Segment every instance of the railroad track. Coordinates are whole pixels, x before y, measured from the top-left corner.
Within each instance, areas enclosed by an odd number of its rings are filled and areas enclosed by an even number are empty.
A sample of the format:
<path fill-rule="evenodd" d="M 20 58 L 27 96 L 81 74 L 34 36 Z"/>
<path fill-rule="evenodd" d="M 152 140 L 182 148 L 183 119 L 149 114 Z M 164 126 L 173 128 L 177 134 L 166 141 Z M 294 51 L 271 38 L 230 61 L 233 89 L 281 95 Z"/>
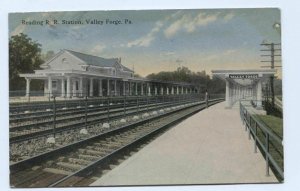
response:
<path fill-rule="evenodd" d="M 19 161 L 28 159 L 29 158 L 64 146 L 83 139 L 88 137 L 92 135 L 96 135 L 110 130 L 124 124 L 124 122 L 128 124 L 134 123 L 138 120 L 143 120 L 148 118 L 154 115 L 158 115 L 164 109 L 167 111 L 178 109 L 180 104 L 188 104 L 188 102 L 184 103 L 180 103 L 165 105 L 153 108 L 151 110 L 146 108 L 144 110 L 145 113 L 141 110 L 134 111 L 130 112 L 126 112 L 126 118 L 122 113 L 119 118 L 116 116 L 110 117 L 110 125 L 105 127 L 105 123 L 97 123 L 91 124 L 86 127 L 85 125 L 79 126 L 75 124 L 74 126 L 70 126 L 70 129 L 58 129 L 55 134 L 56 136 L 56 140 L 55 144 L 51 144 L 47 143 L 49 136 L 53 138 L 53 131 L 51 128 L 48 135 L 35 135 L 34 133 L 25 135 L 29 137 L 23 139 L 17 140 L 10 140 L 10 161 L 12 164 Z M 81 134 L 81 129 L 86 129 L 87 134 Z M 191 100 L 190 104 L 193 102 Z"/>
<path fill-rule="evenodd" d="M 109 169 L 114 165 L 113 161 L 117 161 L 133 149 L 144 143 L 160 132 L 177 123 L 181 120 L 199 111 L 205 107 L 205 103 L 199 102 L 192 104 L 187 104 L 174 110 L 163 113 L 135 123 L 129 124 L 75 143 L 29 159 L 10 165 L 11 175 L 10 173 L 11 182 L 11 186 L 16 187 L 53 187 L 76 186 L 86 186 L 93 182 L 95 175 L 98 179 L 104 171 Z M 211 105 L 222 101 L 218 99 L 210 101 Z"/>
<path fill-rule="evenodd" d="M 79 113 L 85 111 L 85 107 L 87 104 L 87 110 L 90 112 L 96 111 L 103 110 L 107 109 L 109 103 L 109 108 L 115 108 L 123 106 L 125 102 L 128 107 L 136 104 L 137 100 L 138 100 L 140 104 L 147 104 L 147 98 L 143 97 L 139 97 L 134 100 L 130 98 L 117 99 L 119 100 L 109 98 L 90 101 L 91 100 L 79 100 L 75 103 L 69 104 L 56 103 L 56 115 L 65 115 L 71 113 Z M 35 103 L 31 108 L 27 107 L 28 110 L 24 111 L 23 107 L 15 107 L 14 110 L 19 110 L 18 112 L 10 113 L 10 122 L 15 123 L 25 121 L 29 119 L 37 119 L 41 118 L 46 117 L 53 114 L 53 101 L 51 104 L 41 105 L 40 109 L 36 109 Z M 162 99 L 158 97 L 154 97 L 152 98 L 148 98 L 148 103 L 162 102 Z"/>
<path fill-rule="evenodd" d="M 12 116 L 20 114 L 27 115 L 29 115 L 29 113 L 23 113 L 26 111 L 40 112 L 44 112 L 47 108 L 52 108 L 52 98 L 48 101 L 33 102 L 23 103 L 11 103 L 10 106 L 10 113 Z M 78 103 L 86 101 L 85 100 L 85 98 L 77 98 L 79 99 L 69 100 L 70 99 L 62 100 L 57 100 L 57 108 L 70 107 L 74 107 L 78 106 Z M 108 97 L 94 98 L 90 98 L 89 96 L 88 100 L 88 104 L 93 104 L 101 102 L 105 102 L 108 98 L 110 98 L 112 102 L 116 102 L 120 100 L 123 100 L 123 97 Z M 140 97 L 141 96 L 129 96 L 127 97 L 128 101 L 133 100 L 134 100 Z"/>
<path fill-rule="evenodd" d="M 98 103 L 93 105 L 79 105 L 74 108 L 68 108 L 56 109 L 55 115 L 57 120 L 62 119 L 69 117 L 84 115 L 85 113 L 86 112 L 94 114 L 95 113 L 103 111 L 106 112 L 109 108 L 110 110 L 127 107 L 126 108 L 134 107 L 138 105 L 142 107 L 142 106 L 162 103 L 160 104 L 166 103 L 168 102 L 148 101 L 135 101 L 135 103 L 129 102 L 120 103 L 120 102 L 116 103 L 112 103 L 108 101 L 104 104 L 100 102 L 101 104 Z M 42 112 L 28 113 L 33 115 L 31 115 L 24 117 L 14 118 L 10 116 L 10 128 L 15 129 L 25 128 L 31 125 L 41 125 L 50 121 L 54 114 L 54 113 L 52 109 L 48 111 L 43 111 L 41 115 L 40 113 Z"/>
<path fill-rule="evenodd" d="M 19 119 L 25 117 L 37 115 L 42 115 L 51 112 L 46 110 L 49 109 L 53 108 L 53 100 L 49 100 L 49 102 L 33 102 L 22 104 L 11 103 L 10 106 L 9 110 L 10 114 L 10 118 L 15 118 Z M 166 96 L 162 95 L 159 95 L 155 96 L 129 96 L 114 97 L 92 98 L 88 98 L 87 103 L 89 105 L 96 105 L 100 103 L 101 103 L 105 104 L 109 98 L 111 103 L 116 104 L 119 102 L 123 102 L 125 97 L 127 102 L 131 102 L 134 103 L 137 99 L 144 100 L 149 99 L 150 101 L 153 100 L 159 100 L 172 99 L 180 97 L 181 96 L 175 95 L 170 95 Z M 56 101 L 56 105 L 57 109 L 61 109 L 65 108 L 76 109 L 77 106 L 84 106 L 86 100 L 83 98 L 79 99 L 73 100 L 58 100 Z M 183 95 L 186 96 L 194 96 L 192 95 Z"/>
<path fill-rule="evenodd" d="M 118 108 L 113 109 L 107 108 L 107 110 L 101 111 L 96 111 L 88 113 L 74 114 L 67 116 L 57 116 L 55 122 L 55 132 L 61 132 L 70 129 L 78 128 L 85 125 L 90 125 L 123 117 L 130 114 L 132 115 L 140 112 L 151 111 L 155 109 L 158 109 L 170 106 L 171 105 L 177 105 L 181 103 L 165 102 L 167 103 L 157 103 L 147 104 L 147 103 L 140 105 L 138 103 L 133 106 L 127 107 L 124 105 Z M 44 121 L 38 121 L 34 120 L 28 124 L 23 124 L 18 126 L 10 127 L 10 142 L 13 143 L 31 139 L 35 137 L 39 137 L 44 136 L 49 134 L 53 134 L 54 125 L 53 124 L 53 117 L 49 116 Z M 188 101 L 184 101 L 183 103 L 190 102 L 194 100 L 190 100 Z"/>

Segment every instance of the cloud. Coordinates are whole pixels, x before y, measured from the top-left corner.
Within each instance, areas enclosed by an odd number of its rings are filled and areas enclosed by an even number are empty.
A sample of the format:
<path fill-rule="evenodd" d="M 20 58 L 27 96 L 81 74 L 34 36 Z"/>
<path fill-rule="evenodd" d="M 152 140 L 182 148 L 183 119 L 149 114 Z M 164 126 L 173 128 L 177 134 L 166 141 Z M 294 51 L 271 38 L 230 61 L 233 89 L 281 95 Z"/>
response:
<path fill-rule="evenodd" d="M 107 46 L 100 44 L 98 44 L 92 48 L 90 52 L 94 54 L 99 54 L 103 52 L 103 51 L 106 47 Z"/>
<path fill-rule="evenodd" d="M 140 47 L 148 47 L 152 42 L 155 38 L 155 36 L 161 29 L 163 25 L 163 22 L 159 21 L 157 21 L 154 26 L 149 33 L 135 40 L 131 41 L 127 43 L 127 47 L 129 47 L 130 48 L 135 46 Z"/>
<path fill-rule="evenodd" d="M 10 34 L 12 36 L 17 35 L 24 32 L 26 28 L 26 25 L 23 25 L 21 24 L 17 26 Z"/>
<path fill-rule="evenodd" d="M 180 20 L 178 20 L 176 21 L 167 28 L 164 32 L 165 36 L 168 38 L 172 37 L 173 36 L 181 29 L 182 25 L 184 22 L 185 18 L 184 17 Z"/>
<path fill-rule="evenodd" d="M 164 56 L 170 56 L 175 55 L 175 52 L 173 51 L 168 51 L 164 52 L 161 52 L 161 55 Z"/>
<path fill-rule="evenodd" d="M 207 54 L 202 56 L 201 59 L 204 61 L 212 61 L 221 60 L 219 59 L 224 60 L 226 58 L 234 56 L 232 55 L 236 53 L 240 50 L 234 49 L 228 49 L 221 52 L 217 53 L 215 53 Z"/>
<path fill-rule="evenodd" d="M 172 23 L 164 30 L 164 34 L 166 38 L 170 38 L 174 36 L 180 31 L 190 33 L 194 32 L 197 28 L 202 26 L 206 26 L 212 23 L 213 23 L 219 19 L 223 21 L 223 22 L 227 22 L 233 18 L 234 14 L 233 13 L 229 13 L 222 17 L 221 19 L 221 15 L 220 13 L 208 14 L 202 12 L 195 16 L 194 16 L 190 14 L 188 15 L 183 15 Z"/>
<path fill-rule="evenodd" d="M 231 55 L 237 52 L 237 50 L 235 49 L 228 49 L 230 50 L 225 50 L 222 54 L 222 55 L 227 56 L 227 55 Z"/>
<path fill-rule="evenodd" d="M 182 30 L 188 33 L 191 33 L 195 31 L 197 27 L 201 26 L 205 26 L 217 20 L 219 13 L 213 14 L 200 13 L 195 17 L 194 17 L 191 15 L 184 15 L 180 18 L 174 22 L 167 28 L 165 29 L 164 33 L 167 38 L 171 38 L 172 37 L 178 32 Z"/>

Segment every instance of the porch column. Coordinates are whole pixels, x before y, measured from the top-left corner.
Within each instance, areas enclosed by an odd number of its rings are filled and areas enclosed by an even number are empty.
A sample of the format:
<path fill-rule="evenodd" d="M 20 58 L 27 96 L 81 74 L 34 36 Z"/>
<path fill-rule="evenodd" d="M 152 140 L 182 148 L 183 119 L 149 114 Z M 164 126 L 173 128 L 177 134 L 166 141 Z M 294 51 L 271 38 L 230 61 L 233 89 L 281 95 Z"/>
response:
<path fill-rule="evenodd" d="M 141 95 L 144 95 L 143 89 L 144 91 L 143 83 L 141 83 Z"/>
<path fill-rule="evenodd" d="M 229 86 L 229 82 L 230 81 L 226 80 L 226 94 L 225 98 L 226 102 L 226 107 L 229 108 L 230 106 L 230 98 L 229 93 L 230 89 Z"/>
<path fill-rule="evenodd" d="M 236 86 L 235 86 L 231 88 L 233 93 L 232 94 L 231 98 L 232 96 L 232 101 L 233 103 L 237 96 L 237 90 Z"/>
<path fill-rule="evenodd" d="M 239 100 L 242 99 L 243 95 L 243 87 L 241 85 L 240 90 L 240 96 Z"/>
<path fill-rule="evenodd" d="M 240 99 L 240 87 L 238 85 L 236 92 L 237 92 L 236 95 L 236 101 Z"/>
<path fill-rule="evenodd" d="M 79 82 L 79 89 L 80 95 L 78 95 L 82 97 L 83 95 L 83 77 L 80 77 Z"/>
<path fill-rule="evenodd" d="M 155 95 L 157 95 L 157 86 L 153 87 L 155 88 Z"/>
<path fill-rule="evenodd" d="M 72 81 L 72 89 L 73 97 L 77 96 L 76 95 L 76 81 L 74 78 Z"/>
<path fill-rule="evenodd" d="M 257 108 L 260 109 L 262 108 L 262 83 L 260 79 L 257 84 Z"/>
<path fill-rule="evenodd" d="M 177 85 L 177 94 L 179 94 L 179 87 Z"/>
<path fill-rule="evenodd" d="M 70 98 L 71 96 L 71 87 L 70 82 L 71 84 L 71 79 L 69 75 L 67 78 L 67 97 Z"/>
<path fill-rule="evenodd" d="M 138 83 L 136 81 L 135 86 L 135 95 L 138 95 Z"/>
<path fill-rule="evenodd" d="M 27 78 L 26 79 L 26 97 L 29 97 L 30 95 L 30 83 L 31 79 Z"/>
<path fill-rule="evenodd" d="M 52 79 L 50 75 L 48 78 L 48 93 L 50 94 L 48 94 L 51 98 L 53 94 L 52 93 Z"/>
<path fill-rule="evenodd" d="M 99 79 L 99 90 L 98 94 L 99 96 L 103 96 L 102 85 L 102 79 Z"/>
<path fill-rule="evenodd" d="M 92 98 L 93 94 L 93 78 L 90 78 L 90 88 L 89 92 L 91 93 L 89 93 Z"/>
<path fill-rule="evenodd" d="M 166 94 L 169 95 L 169 87 L 167 87 L 167 91 Z"/>
<path fill-rule="evenodd" d="M 123 96 L 127 95 L 126 94 L 126 83 L 127 82 L 123 81 Z"/>
<path fill-rule="evenodd" d="M 117 96 L 117 80 L 115 80 L 114 83 L 114 95 Z"/>
<path fill-rule="evenodd" d="M 163 95 L 164 92 L 163 89 L 164 91 L 163 87 L 164 86 L 161 86 L 160 93 L 160 95 Z"/>
<path fill-rule="evenodd" d="M 63 77 L 61 80 L 61 97 L 65 97 L 65 81 Z"/>
<path fill-rule="evenodd" d="M 110 96 L 110 85 L 109 81 L 111 80 L 107 79 L 107 96 Z"/>
<path fill-rule="evenodd" d="M 147 83 L 148 89 L 148 95 L 151 96 L 151 88 L 149 83 Z"/>
<path fill-rule="evenodd" d="M 171 92 L 172 96 L 174 93 L 174 87 L 172 85 Z"/>

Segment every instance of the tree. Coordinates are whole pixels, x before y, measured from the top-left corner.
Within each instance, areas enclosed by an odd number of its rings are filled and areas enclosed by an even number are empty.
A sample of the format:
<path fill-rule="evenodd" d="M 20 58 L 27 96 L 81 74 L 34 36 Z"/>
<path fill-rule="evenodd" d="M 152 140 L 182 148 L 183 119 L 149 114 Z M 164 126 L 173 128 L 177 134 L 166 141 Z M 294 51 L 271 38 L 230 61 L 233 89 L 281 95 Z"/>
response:
<path fill-rule="evenodd" d="M 147 78 L 152 79 L 160 80 L 163 81 L 167 81 L 184 82 L 192 84 L 196 87 L 200 88 L 200 93 L 204 93 L 207 89 L 209 93 L 225 93 L 225 82 L 219 79 L 214 77 L 211 79 L 209 75 L 207 75 L 205 71 L 197 72 L 192 72 L 189 68 L 182 66 L 184 67 L 178 67 L 176 71 L 168 72 L 163 71 L 156 74 L 153 73 L 147 76 Z"/>
<path fill-rule="evenodd" d="M 49 52 L 48 50 L 46 54 L 42 54 L 41 57 L 41 59 L 45 62 L 49 60 L 55 56 L 55 55 L 54 51 L 50 50 Z"/>
<path fill-rule="evenodd" d="M 135 73 L 134 76 L 136 78 L 141 78 L 141 76 L 140 75 Z"/>
<path fill-rule="evenodd" d="M 35 70 L 40 68 L 40 66 L 43 62 L 41 58 L 41 45 L 30 38 L 25 34 L 21 33 L 21 34 L 10 37 L 9 42 L 9 90 L 21 90 L 25 89 L 25 80 L 19 77 L 19 73 L 31 73 Z M 32 89 L 40 89 L 43 83 L 36 81 L 31 84 Z"/>

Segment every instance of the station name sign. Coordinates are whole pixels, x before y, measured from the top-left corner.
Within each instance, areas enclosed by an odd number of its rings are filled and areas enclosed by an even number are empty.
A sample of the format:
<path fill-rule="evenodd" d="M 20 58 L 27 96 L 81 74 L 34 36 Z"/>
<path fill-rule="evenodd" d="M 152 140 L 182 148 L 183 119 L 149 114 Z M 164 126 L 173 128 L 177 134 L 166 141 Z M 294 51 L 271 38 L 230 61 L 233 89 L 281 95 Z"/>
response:
<path fill-rule="evenodd" d="M 229 74 L 229 78 L 236 79 L 257 79 L 258 78 L 258 74 Z"/>

